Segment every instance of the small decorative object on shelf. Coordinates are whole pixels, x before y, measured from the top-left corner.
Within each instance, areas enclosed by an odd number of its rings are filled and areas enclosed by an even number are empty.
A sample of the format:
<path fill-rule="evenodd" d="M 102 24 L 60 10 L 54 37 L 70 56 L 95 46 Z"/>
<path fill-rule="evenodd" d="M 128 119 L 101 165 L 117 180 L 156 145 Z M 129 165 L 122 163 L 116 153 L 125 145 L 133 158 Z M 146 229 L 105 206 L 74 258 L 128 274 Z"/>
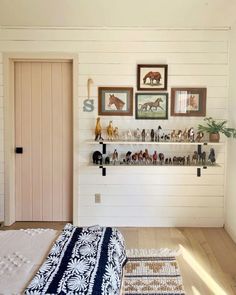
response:
<path fill-rule="evenodd" d="M 212 142 L 219 142 L 220 138 L 220 133 L 222 133 L 227 137 L 231 137 L 236 138 L 236 129 L 234 128 L 226 127 L 227 122 L 226 120 L 218 122 L 211 117 L 209 117 L 204 119 L 205 123 L 206 121 L 206 126 L 199 124 L 198 126 L 198 130 L 203 132 L 207 132 L 209 135 L 209 141 Z"/>
<path fill-rule="evenodd" d="M 146 134 L 145 129 L 143 129 L 141 134 L 142 138 L 142 141 L 145 141 Z"/>
<path fill-rule="evenodd" d="M 163 153 L 159 153 L 159 160 L 161 165 L 163 165 L 164 161 L 164 154 Z"/>
<path fill-rule="evenodd" d="M 186 159 L 187 163 L 187 165 L 190 165 L 191 163 L 190 159 L 190 155 L 188 155 Z"/>
<path fill-rule="evenodd" d="M 153 164 L 155 164 L 156 166 L 158 157 L 157 151 L 154 151 L 153 158 Z"/>
<path fill-rule="evenodd" d="M 186 128 L 185 127 L 182 137 L 184 142 L 187 142 L 188 138 L 188 133 Z"/>
<path fill-rule="evenodd" d="M 110 164 L 110 157 L 108 155 L 105 159 L 105 164 L 108 165 Z"/>
<path fill-rule="evenodd" d="M 118 140 L 119 138 L 119 132 L 118 127 L 115 127 L 113 132 L 113 136 L 115 140 Z"/>
<path fill-rule="evenodd" d="M 118 153 L 116 149 L 115 149 L 112 155 L 112 161 L 114 165 L 115 165 L 118 160 Z"/>
<path fill-rule="evenodd" d="M 198 131 L 197 134 L 196 138 L 196 142 L 201 142 L 202 138 L 204 137 L 204 133 L 202 131 Z"/>
<path fill-rule="evenodd" d="M 171 133 L 171 141 L 175 142 L 177 137 L 176 132 L 174 129 Z"/>
<path fill-rule="evenodd" d="M 196 151 L 194 151 L 192 158 L 192 163 L 196 165 L 198 162 L 198 152 Z"/>
<path fill-rule="evenodd" d="M 93 162 L 94 164 L 98 164 L 102 165 L 102 159 L 103 161 L 102 155 L 100 151 L 95 151 L 93 154 Z"/>
<path fill-rule="evenodd" d="M 107 129 L 108 140 L 112 140 L 111 141 L 113 140 L 113 135 L 114 131 L 112 123 L 112 121 L 110 121 L 108 126 Z"/>
<path fill-rule="evenodd" d="M 102 130 L 100 121 L 100 117 L 98 117 L 96 121 L 95 132 L 95 141 L 103 140 L 102 135 L 101 137 Z"/>
<path fill-rule="evenodd" d="M 178 130 L 177 134 L 177 138 L 178 142 L 181 142 L 182 140 L 182 134 L 183 134 L 182 130 Z"/>
<path fill-rule="evenodd" d="M 151 129 L 151 140 L 153 143 L 155 135 L 154 129 Z"/>
<path fill-rule="evenodd" d="M 127 140 L 131 141 L 132 139 L 132 131 L 129 129 L 127 133 Z"/>
<path fill-rule="evenodd" d="M 214 164 L 216 160 L 215 156 L 215 152 L 214 148 L 211 148 L 210 151 L 210 155 L 209 153 L 208 159 L 210 160 L 211 164 Z"/>
<path fill-rule="evenodd" d="M 192 126 L 188 131 L 188 138 L 189 142 L 194 142 L 194 134 L 195 136 L 194 132 L 194 128 Z"/>
<path fill-rule="evenodd" d="M 126 154 L 125 160 L 127 164 L 131 164 L 132 156 L 131 157 L 132 153 L 131 151 L 128 151 Z"/>
<path fill-rule="evenodd" d="M 141 132 L 139 128 L 137 128 L 135 134 L 135 138 L 136 136 L 137 141 L 140 141 L 141 137 Z"/>

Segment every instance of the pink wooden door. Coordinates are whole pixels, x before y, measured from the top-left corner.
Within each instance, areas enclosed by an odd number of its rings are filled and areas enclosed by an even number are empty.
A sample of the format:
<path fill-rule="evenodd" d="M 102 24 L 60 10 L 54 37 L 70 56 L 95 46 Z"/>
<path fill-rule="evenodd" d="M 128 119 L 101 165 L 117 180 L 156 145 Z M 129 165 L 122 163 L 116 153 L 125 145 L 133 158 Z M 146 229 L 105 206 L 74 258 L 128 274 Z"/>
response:
<path fill-rule="evenodd" d="M 23 147 L 23 154 L 16 153 L 15 158 L 16 184 L 15 188 L 16 192 L 15 198 L 16 202 L 16 221 L 72 221 L 72 101 L 72 64 L 69 62 L 15 62 L 15 139 L 16 147 Z"/>

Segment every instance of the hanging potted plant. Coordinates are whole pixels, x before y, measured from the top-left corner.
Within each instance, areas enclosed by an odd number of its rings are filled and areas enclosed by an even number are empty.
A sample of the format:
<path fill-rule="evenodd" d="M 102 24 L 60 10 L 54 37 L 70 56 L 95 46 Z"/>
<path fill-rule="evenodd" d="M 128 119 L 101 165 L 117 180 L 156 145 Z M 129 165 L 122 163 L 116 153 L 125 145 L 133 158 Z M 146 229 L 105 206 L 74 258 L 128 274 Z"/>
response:
<path fill-rule="evenodd" d="M 206 132 L 209 133 L 209 141 L 212 142 L 219 142 L 220 138 L 220 133 L 222 133 L 227 137 L 231 137 L 236 138 L 236 130 L 235 128 L 231 128 L 224 126 L 228 123 L 227 122 L 226 120 L 217 122 L 212 117 L 208 117 L 203 120 L 207 123 L 206 124 L 205 126 L 200 124 L 198 126 L 198 130 L 202 132 Z"/>

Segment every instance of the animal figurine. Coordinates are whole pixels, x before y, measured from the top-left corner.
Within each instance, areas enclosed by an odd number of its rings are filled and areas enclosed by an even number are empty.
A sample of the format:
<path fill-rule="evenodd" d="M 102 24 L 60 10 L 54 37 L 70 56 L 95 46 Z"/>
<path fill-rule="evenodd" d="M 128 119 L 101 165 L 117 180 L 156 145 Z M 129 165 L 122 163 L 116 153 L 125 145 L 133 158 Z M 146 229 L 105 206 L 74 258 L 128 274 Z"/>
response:
<path fill-rule="evenodd" d="M 159 160 L 161 165 L 163 165 L 164 161 L 164 154 L 163 153 L 159 153 Z"/>
<path fill-rule="evenodd" d="M 143 129 L 141 134 L 142 138 L 142 141 L 145 141 L 146 134 L 145 129 Z"/>
<path fill-rule="evenodd" d="M 131 163 L 132 155 L 131 157 L 132 153 L 133 152 L 129 151 L 126 153 L 125 160 L 127 164 L 131 164 Z"/>
<path fill-rule="evenodd" d="M 146 130 L 145 139 L 145 141 L 150 141 L 151 137 L 150 132 L 149 130 Z"/>
<path fill-rule="evenodd" d="M 113 140 L 113 136 L 114 130 L 112 125 L 112 121 L 110 121 L 108 126 L 107 129 L 108 140 L 112 140 L 111 141 Z"/>
<path fill-rule="evenodd" d="M 119 138 L 119 132 L 118 127 L 115 127 L 113 131 L 113 136 L 115 140 L 118 140 Z"/>
<path fill-rule="evenodd" d="M 168 165 L 168 158 L 166 158 L 165 161 L 165 165 Z"/>
<path fill-rule="evenodd" d="M 114 166 L 118 160 L 118 153 L 116 149 L 115 149 L 112 155 L 112 159 Z"/>
<path fill-rule="evenodd" d="M 208 157 L 208 158 L 212 165 L 213 164 L 216 162 L 215 152 L 214 148 L 212 148 L 210 149 L 210 153 Z"/>
<path fill-rule="evenodd" d="M 204 151 L 199 155 L 200 159 L 200 160 L 204 166 L 206 163 L 206 152 Z"/>
<path fill-rule="evenodd" d="M 136 136 L 137 141 L 140 141 L 141 136 L 141 132 L 139 128 L 137 128 L 135 134 L 135 138 Z"/>
<path fill-rule="evenodd" d="M 170 156 L 169 158 L 168 163 L 170 166 L 172 164 L 172 160 Z"/>
<path fill-rule="evenodd" d="M 192 163 L 196 165 L 198 162 L 198 155 L 197 151 L 194 151 L 192 158 Z"/>
<path fill-rule="evenodd" d="M 188 131 L 188 139 L 190 142 L 194 142 L 194 130 L 192 126 Z"/>
<path fill-rule="evenodd" d="M 147 73 L 143 78 L 143 83 L 146 84 L 149 79 L 149 85 L 154 86 L 154 81 L 156 81 L 155 85 L 156 84 L 159 84 L 162 77 L 161 76 L 160 72 L 153 72 L 151 71 Z"/>
<path fill-rule="evenodd" d="M 178 164 L 177 157 L 175 155 L 173 158 L 173 164 L 176 165 Z"/>
<path fill-rule="evenodd" d="M 105 159 L 105 164 L 109 165 L 110 163 L 110 157 L 108 155 Z"/>
<path fill-rule="evenodd" d="M 151 140 L 153 143 L 155 135 L 154 129 L 151 129 Z"/>
<path fill-rule="evenodd" d="M 100 122 L 100 117 L 98 117 L 96 121 L 95 132 L 95 141 L 99 140 L 103 140 L 102 135 L 101 137 L 102 130 Z"/>
<path fill-rule="evenodd" d="M 138 154 L 138 162 L 141 163 L 143 162 L 143 153 L 141 149 L 140 152 Z"/>
<path fill-rule="evenodd" d="M 157 151 L 154 151 L 154 153 L 152 157 L 153 159 L 153 164 L 155 164 L 156 166 L 158 157 Z"/>
<path fill-rule="evenodd" d="M 132 163 L 136 164 L 138 161 L 138 153 L 134 153 L 136 154 L 132 154 Z"/>
<path fill-rule="evenodd" d="M 174 129 L 173 132 L 172 130 L 170 137 L 171 135 L 171 141 L 175 142 L 177 137 L 176 132 Z"/>
<path fill-rule="evenodd" d="M 187 165 L 188 165 L 192 164 L 190 162 L 190 155 L 188 155 L 186 161 L 187 159 Z"/>
<path fill-rule="evenodd" d="M 100 151 L 96 151 L 94 152 L 92 158 L 93 156 L 93 162 L 94 164 L 98 164 L 102 165 L 102 159 L 103 161 L 102 156 L 102 155 Z"/>
<path fill-rule="evenodd" d="M 125 102 L 123 102 L 120 98 L 116 97 L 113 93 L 112 96 L 110 93 L 108 107 L 111 108 L 113 104 L 114 105 L 115 105 L 116 110 L 122 110 L 125 104 Z"/>
<path fill-rule="evenodd" d="M 130 129 L 129 129 L 127 133 L 127 140 L 131 141 L 132 139 L 132 133 Z"/>
<path fill-rule="evenodd" d="M 177 138 L 178 142 L 181 142 L 182 141 L 182 137 L 183 133 L 182 130 L 178 130 L 177 134 Z"/>
<path fill-rule="evenodd" d="M 182 135 L 182 137 L 185 142 L 188 140 L 188 133 L 186 127 Z"/>
<path fill-rule="evenodd" d="M 204 137 L 204 133 L 200 131 L 198 132 L 197 133 L 196 140 L 197 142 L 201 142 L 202 138 Z"/>

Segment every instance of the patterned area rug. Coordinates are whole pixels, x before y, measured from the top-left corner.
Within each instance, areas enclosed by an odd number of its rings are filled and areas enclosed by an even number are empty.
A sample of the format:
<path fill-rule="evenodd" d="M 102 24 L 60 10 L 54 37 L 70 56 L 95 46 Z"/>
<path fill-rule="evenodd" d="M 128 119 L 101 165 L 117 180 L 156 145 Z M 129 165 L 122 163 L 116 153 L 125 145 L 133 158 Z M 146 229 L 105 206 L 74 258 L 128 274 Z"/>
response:
<path fill-rule="evenodd" d="M 128 261 L 125 267 L 124 273 L 123 290 L 123 295 L 142 295 L 146 294 L 153 295 L 185 295 L 181 276 L 179 268 L 173 251 L 166 249 L 160 250 L 127 250 Z"/>

